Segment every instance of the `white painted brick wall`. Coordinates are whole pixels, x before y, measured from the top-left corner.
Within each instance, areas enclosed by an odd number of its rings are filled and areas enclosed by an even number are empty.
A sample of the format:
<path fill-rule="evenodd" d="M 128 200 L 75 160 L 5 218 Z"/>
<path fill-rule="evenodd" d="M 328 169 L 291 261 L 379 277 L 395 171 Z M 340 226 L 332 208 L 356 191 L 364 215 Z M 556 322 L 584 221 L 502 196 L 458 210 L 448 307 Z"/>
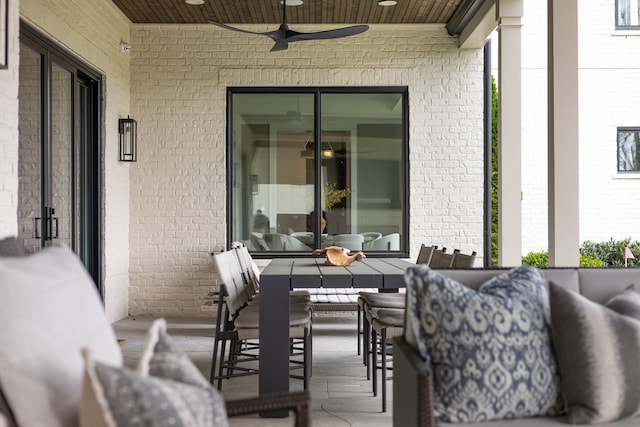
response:
<path fill-rule="evenodd" d="M 9 2 L 9 8 L 8 69 L 0 69 L 0 239 L 9 236 L 17 236 L 17 227 L 18 153 L 18 66 L 19 62 L 18 47 L 18 2 Z"/>
<path fill-rule="evenodd" d="M 130 243 L 131 265 L 130 310 L 133 315 L 199 314 L 204 295 L 218 285 L 209 253 L 226 243 L 226 177 L 225 162 L 226 86 L 359 86 L 396 85 L 409 87 L 410 115 L 410 234 L 413 258 L 422 242 L 457 247 L 467 252 L 482 249 L 483 190 L 482 131 L 482 50 L 464 51 L 457 48 L 455 39 L 448 36 L 443 26 L 408 25 L 404 26 L 376 25 L 360 36 L 329 41 L 294 42 L 288 51 L 270 53 L 271 42 L 266 38 L 244 35 L 208 26 L 187 26 L 137 25 L 132 29 L 131 99 L 133 116 L 139 121 L 139 161 L 131 167 L 131 220 Z M 253 25 L 245 27 L 262 32 L 272 27 Z M 314 31 L 318 26 L 300 26 L 301 31 Z"/>
<path fill-rule="evenodd" d="M 118 118 L 125 117 L 130 113 L 130 55 L 120 51 L 120 41 L 128 42 L 130 38 L 130 22 L 110 0 L 20 0 L 20 13 L 22 18 L 39 29 L 45 34 L 103 74 L 103 133 L 104 173 L 103 177 L 104 231 L 103 273 L 105 292 L 106 315 L 112 322 L 128 315 L 129 257 L 128 241 L 129 227 L 129 164 L 118 163 Z M 0 101 L 0 109 L 6 107 L 6 103 Z"/>
<path fill-rule="evenodd" d="M 640 126 L 640 56 L 635 54 L 640 48 L 640 32 L 616 34 L 614 30 L 614 2 L 609 0 L 595 0 L 579 3 L 579 64 L 580 218 L 580 240 L 606 241 L 611 238 L 640 240 L 640 177 L 630 178 L 617 176 L 616 139 L 616 128 L 623 126 Z M 525 2 L 525 16 L 523 20 L 523 234 L 523 253 L 547 249 L 547 115 L 546 68 L 546 2 Z"/>

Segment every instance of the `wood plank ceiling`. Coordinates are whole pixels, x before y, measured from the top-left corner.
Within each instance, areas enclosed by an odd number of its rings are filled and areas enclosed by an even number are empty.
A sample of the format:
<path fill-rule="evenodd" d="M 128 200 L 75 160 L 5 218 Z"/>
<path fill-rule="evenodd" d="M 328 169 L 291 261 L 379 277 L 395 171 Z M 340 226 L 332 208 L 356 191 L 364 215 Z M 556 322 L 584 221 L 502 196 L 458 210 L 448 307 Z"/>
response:
<path fill-rule="evenodd" d="M 448 23 L 463 0 L 398 0 L 397 5 L 386 7 L 378 6 L 377 0 L 305 0 L 301 6 L 287 6 L 287 22 L 291 24 L 403 24 Z M 156 23 L 203 24 L 209 20 L 229 24 L 279 24 L 282 19 L 282 7 L 279 0 L 205 0 L 205 4 L 197 6 L 189 5 L 182 0 L 112 0 L 133 23 Z"/>

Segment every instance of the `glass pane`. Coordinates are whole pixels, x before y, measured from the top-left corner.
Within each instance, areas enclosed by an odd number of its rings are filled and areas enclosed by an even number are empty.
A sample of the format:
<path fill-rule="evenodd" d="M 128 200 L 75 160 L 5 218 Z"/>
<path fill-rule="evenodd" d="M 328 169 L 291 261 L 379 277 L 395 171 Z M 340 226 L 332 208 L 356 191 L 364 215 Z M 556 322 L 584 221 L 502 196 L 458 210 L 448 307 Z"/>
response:
<path fill-rule="evenodd" d="M 630 26 L 634 27 L 639 25 L 640 9 L 640 2 L 637 0 L 617 0 L 616 6 L 617 8 L 617 18 L 616 26 L 628 27 Z"/>
<path fill-rule="evenodd" d="M 338 245 L 352 250 L 379 251 L 400 251 L 402 244 L 404 191 L 403 186 L 403 130 L 402 93 L 353 93 L 349 94 L 323 94 L 321 99 L 322 149 L 321 173 L 323 210 L 326 216 L 328 235 L 323 241 L 323 246 Z"/>
<path fill-rule="evenodd" d="M 626 26 L 630 25 L 630 0 L 617 0 L 617 26 Z"/>
<path fill-rule="evenodd" d="M 41 216 L 42 195 L 41 190 L 42 157 L 41 146 L 41 55 L 21 43 L 20 54 L 19 85 L 19 116 L 19 156 L 18 167 L 19 171 L 18 226 L 18 237 L 23 240 L 27 252 L 36 252 L 41 246 L 42 225 Z"/>
<path fill-rule="evenodd" d="M 314 95 L 283 93 L 257 94 L 237 93 L 232 96 L 233 115 L 232 158 L 232 241 L 243 241 L 252 251 L 279 251 L 310 252 L 313 245 L 313 235 L 308 224 L 308 217 L 314 206 L 314 157 L 313 153 L 314 139 L 313 115 Z"/>
<path fill-rule="evenodd" d="M 52 127 L 51 144 L 51 182 L 52 196 L 51 206 L 54 210 L 50 221 L 52 242 L 62 242 L 71 247 L 75 247 L 73 240 L 72 228 L 73 218 L 73 178 L 72 173 L 73 153 L 72 149 L 73 143 L 72 110 L 72 74 L 68 71 L 53 63 L 51 81 L 51 123 Z"/>
<path fill-rule="evenodd" d="M 640 171 L 640 129 L 634 130 L 618 130 L 618 171 Z"/>

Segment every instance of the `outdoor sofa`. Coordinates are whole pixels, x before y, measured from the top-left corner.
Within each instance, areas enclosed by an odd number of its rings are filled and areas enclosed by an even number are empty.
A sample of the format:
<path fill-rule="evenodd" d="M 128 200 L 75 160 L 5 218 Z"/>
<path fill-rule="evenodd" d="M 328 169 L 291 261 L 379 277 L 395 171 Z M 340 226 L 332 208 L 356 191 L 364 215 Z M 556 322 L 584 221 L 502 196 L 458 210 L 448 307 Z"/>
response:
<path fill-rule="evenodd" d="M 640 285 L 640 268 L 550 268 L 541 270 L 545 289 L 551 304 L 550 323 L 553 356 L 558 362 L 560 395 L 564 402 L 560 413 L 554 416 L 537 416 L 484 421 L 480 420 L 455 425 L 490 427 L 506 426 L 527 427 L 579 423 L 580 416 L 589 417 L 600 426 L 640 426 L 639 410 L 640 406 L 640 357 L 638 351 L 638 338 L 640 322 L 632 317 L 638 315 L 638 293 L 633 284 Z M 394 339 L 393 396 L 393 425 L 397 427 L 416 426 L 453 425 L 437 419 L 438 413 L 433 408 L 443 401 L 436 397 L 434 391 L 434 371 L 440 368 L 425 360 L 420 351 L 420 338 L 416 333 L 416 309 L 409 306 L 412 298 L 408 296 L 404 335 Z M 511 270 L 499 269 L 470 269 L 466 270 L 439 270 L 434 272 L 477 291 L 487 281 Z M 567 412 L 567 391 L 573 400 L 593 399 L 591 387 L 603 385 L 599 398 L 589 404 L 593 408 L 574 404 L 572 417 Z M 570 329 L 581 322 L 591 328 L 592 341 L 586 338 L 588 334 L 580 329 L 574 332 Z M 558 298 L 557 294 L 577 305 L 567 308 L 550 298 Z M 439 277 L 439 275 L 419 270 L 416 275 Z M 411 279 L 407 277 L 408 294 Z M 577 378 L 571 384 L 570 378 Z M 482 401 L 482 395 L 476 402 Z"/>
<path fill-rule="evenodd" d="M 13 237 L 0 240 L 0 322 L 4 326 L 0 338 L 0 427 L 125 427 L 131 425 L 167 425 L 196 427 L 227 426 L 227 417 L 261 413 L 294 413 L 292 425 L 303 427 L 310 425 L 310 393 L 302 392 L 225 401 L 201 374 L 190 359 L 168 336 L 164 319 L 157 319 L 149 330 L 147 343 L 135 370 L 123 367 L 122 354 L 93 282 L 78 257 L 67 246 L 51 247 L 27 256 L 20 242 Z"/>

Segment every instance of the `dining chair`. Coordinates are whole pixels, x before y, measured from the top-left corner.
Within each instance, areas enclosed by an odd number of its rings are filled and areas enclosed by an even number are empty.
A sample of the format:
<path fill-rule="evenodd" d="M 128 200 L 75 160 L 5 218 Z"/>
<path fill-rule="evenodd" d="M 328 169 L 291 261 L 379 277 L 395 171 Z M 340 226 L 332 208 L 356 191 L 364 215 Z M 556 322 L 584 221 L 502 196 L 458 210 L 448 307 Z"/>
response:
<path fill-rule="evenodd" d="M 269 247 L 271 251 L 296 251 L 309 252 L 313 249 L 296 238 L 286 234 L 274 233 L 263 234 L 263 237 Z"/>
<path fill-rule="evenodd" d="M 235 252 L 242 272 L 245 285 L 250 290 L 249 303 L 257 302 L 259 300 L 260 274 L 260 270 L 259 268 L 253 259 L 247 247 L 241 242 L 233 242 L 230 246 Z M 304 303 L 311 304 L 310 292 L 306 289 L 298 289 L 289 291 L 290 301 L 293 304 Z"/>
<path fill-rule="evenodd" d="M 369 249 L 373 250 L 392 251 L 396 251 L 400 250 L 400 233 L 390 233 L 392 234 L 385 235 L 375 240 L 370 244 Z"/>
<path fill-rule="evenodd" d="M 358 311 L 357 315 L 358 321 L 358 355 L 360 355 L 362 347 L 363 363 L 367 368 L 366 373 L 368 379 L 370 379 L 370 369 L 369 362 L 371 347 L 370 336 L 372 319 L 377 316 L 377 311 L 381 309 L 390 309 L 405 310 L 405 293 L 399 293 L 360 292 L 358 298 Z"/>
<path fill-rule="evenodd" d="M 364 236 L 357 234 L 339 234 L 334 236 L 332 245 L 346 248 L 352 251 L 358 251 L 362 250 L 364 241 Z"/>
<path fill-rule="evenodd" d="M 453 261 L 454 253 L 446 253 L 446 249 L 444 246 L 441 250 L 434 250 L 431 259 L 429 263 L 429 267 L 433 269 L 446 269 L 451 267 Z"/>
<path fill-rule="evenodd" d="M 377 391 L 378 387 L 377 380 L 377 371 L 381 371 L 382 412 L 386 412 L 387 406 L 387 387 L 388 371 L 394 369 L 389 365 L 392 360 L 391 345 L 391 338 L 404 335 L 404 310 L 388 309 L 378 309 L 376 315 L 371 321 L 371 339 L 372 347 L 371 356 L 372 358 L 371 363 L 373 375 L 372 385 L 373 391 L 373 395 L 377 397 Z M 378 367 L 377 355 L 381 355 L 381 363 Z"/>
<path fill-rule="evenodd" d="M 222 390 L 222 380 L 242 376 L 259 374 L 256 364 L 259 360 L 259 302 L 251 303 L 250 292 L 247 287 L 242 268 L 234 249 L 214 254 L 215 265 L 222 283 L 217 312 L 210 380 L 211 384 L 218 382 L 217 388 Z M 305 390 L 307 390 L 311 371 L 311 325 L 312 317 L 309 304 L 293 302 L 290 306 L 290 314 L 289 335 L 293 341 L 290 349 L 292 357 L 302 355 L 302 361 L 292 358 L 292 369 L 303 368 L 303 375 L 290 375 L 303 380 Z"/>
<path fill-rule="evenodd" d="M 422 244 L 417 258 L 416 260 L 416 264 L 420 264 L 429 265 L 434 252 L 438 249 L 438 246 L 433 245 L 429 246 Z"/>
<path fill-rule="evenodd" d="M 475 263 L 476 255 L 476 251 L 473 251 L 470 255 L 461 253 L 462 252 L 455 253 L 452 261 L 451 268 L 458 269 L 473 268 Z"/>
<path fill-rule="evenodd" d="M 370 231 L 372 232 L 367 232 L 357 233 L 361 235 L 362 235 L 364 239 L 363 248 L 365 250 L 371 248 L 372 242 L 382 237 L 382 233 L 378 232 L 376 232 Z"/>

